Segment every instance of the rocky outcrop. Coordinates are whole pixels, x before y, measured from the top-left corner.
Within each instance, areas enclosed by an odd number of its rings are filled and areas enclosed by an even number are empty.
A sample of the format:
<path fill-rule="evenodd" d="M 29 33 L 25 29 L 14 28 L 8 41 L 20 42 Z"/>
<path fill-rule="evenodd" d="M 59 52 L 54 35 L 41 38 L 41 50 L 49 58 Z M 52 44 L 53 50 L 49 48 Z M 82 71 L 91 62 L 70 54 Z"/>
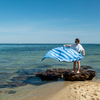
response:
<path fill-rule="evenodd" d="M 63 78 L 64 80 L 75 81 L 79 81 L 92 80 L 96 75 L 96 71 L 89 70 L 85 71 L 82 69 L 81 68 L 80 73 L 75 73 L 77 72 L 77 68 L 74 73 L 72 69 L 65 69 L 59 68 L 61 69 L 51 69 L 53 70 L 49 69 L 44 72 L 39 72 L 35 75 L 37 76 L 41 78 L 41 79 L 48 80 L 57 80 L 59 78 Z"/>

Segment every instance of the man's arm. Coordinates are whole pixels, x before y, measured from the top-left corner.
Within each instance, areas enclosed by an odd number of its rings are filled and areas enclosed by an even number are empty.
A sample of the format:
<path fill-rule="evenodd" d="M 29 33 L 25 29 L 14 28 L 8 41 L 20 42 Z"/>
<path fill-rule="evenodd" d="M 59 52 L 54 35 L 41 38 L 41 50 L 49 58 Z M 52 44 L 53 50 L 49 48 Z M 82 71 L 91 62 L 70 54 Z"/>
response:
<path fill-rule="evenodd" d="M 83 50 L 83 56 L 85 56 L 85 50 Z"/>
<path fill-rule="evenodd" d="M 66 45 L 62 45 L 65 46 L 71 46 L 68 44 L 64 44 Z"/>

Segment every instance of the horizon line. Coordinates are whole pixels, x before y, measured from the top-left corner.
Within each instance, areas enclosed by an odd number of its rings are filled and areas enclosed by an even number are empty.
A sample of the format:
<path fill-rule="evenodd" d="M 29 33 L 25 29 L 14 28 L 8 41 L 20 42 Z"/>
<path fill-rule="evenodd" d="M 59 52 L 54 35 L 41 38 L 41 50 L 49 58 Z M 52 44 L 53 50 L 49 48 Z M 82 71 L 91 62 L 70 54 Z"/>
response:
<path fill-rule="evenodd" d="M 20 43 L 0 43 L 1 44 L 73 44 L 71 43 L 24 43 L 18 42 Z M 100 44 L 100 43 L 79 43 L 82 44 Z"/>

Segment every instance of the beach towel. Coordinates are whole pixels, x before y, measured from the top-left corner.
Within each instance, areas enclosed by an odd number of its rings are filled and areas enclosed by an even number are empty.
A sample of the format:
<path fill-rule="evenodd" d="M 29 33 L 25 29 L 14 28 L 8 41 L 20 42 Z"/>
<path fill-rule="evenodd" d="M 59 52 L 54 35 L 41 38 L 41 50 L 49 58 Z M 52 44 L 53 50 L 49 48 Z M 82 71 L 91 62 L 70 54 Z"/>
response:
<path fill-rule="evenodd" d="M 59 61 L 68 62 L 78 61 L 84 58 L 81 54 L 74 50 L 68 47 L 59 47 L 55 48 L 47 52 L 46 55 L 39 61 L 42 61 L 46 58 L 51 58 L 55 59 Z"/>

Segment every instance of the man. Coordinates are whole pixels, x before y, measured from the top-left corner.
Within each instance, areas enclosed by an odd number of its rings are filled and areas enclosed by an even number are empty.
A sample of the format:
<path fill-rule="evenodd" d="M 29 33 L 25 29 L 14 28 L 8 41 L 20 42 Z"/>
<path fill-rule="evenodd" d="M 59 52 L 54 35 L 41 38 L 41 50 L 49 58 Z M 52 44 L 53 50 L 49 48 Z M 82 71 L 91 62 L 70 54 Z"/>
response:
<path fill-rule="evenodd" d="M 85 56 L 85 51 L 81 44 L 80 43 L 79 45 L 80 41 L 77 37 L 75 40 L 75 44 L 70 45 L 66 44 L 62 46 L 69 46 L 73 49 L 78 52 L 78 53 L 83 52 L 83 56 Z M 74 61 L 73 66 L 73 72 L 75 72 L 76 65 L 76 61 Z M 80 61 L 77 61 L 78 67 L 77 73 L 79 73 L 80 67 Z"/>

